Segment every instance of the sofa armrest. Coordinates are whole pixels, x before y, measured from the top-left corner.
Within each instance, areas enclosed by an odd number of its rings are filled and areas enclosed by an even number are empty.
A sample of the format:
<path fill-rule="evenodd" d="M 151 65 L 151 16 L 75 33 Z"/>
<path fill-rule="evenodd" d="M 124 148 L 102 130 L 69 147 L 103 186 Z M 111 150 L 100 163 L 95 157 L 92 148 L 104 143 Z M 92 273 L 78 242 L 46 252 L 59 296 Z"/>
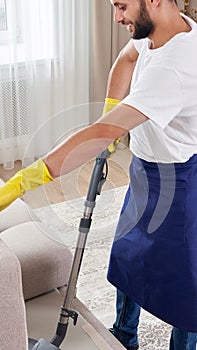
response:
<path fill-rule="evenodd" d="M 1 283 L 0 288 L 0 341 L 1 343 L 0 348 L 6 350 L 16 349 L 24 350 L 28 350 L 27 338 L 26 319 L 24 302 L 22 288 L 21 271 L 20 264 L 17 258 L 10 250 L 4 242 L 0 238 L 0 279 Z"/>
<path fill-rule="evenodd" d="M 29 222 L 25 222 L 12 227 L 4 231 L 0 235 L 1 239 L 11 250 L 17 257 L 20 262 L 22 273 L 22 279 L 24 298 L 26 300 L 37 296 L 63 286 L 67 284 L 70 272 L 72 260 L 72 255 L 69 249 L 64 244 L 60 243 L 54 239 L 52 237 L 54 233 L 49 227 L 40 222 L 30 221 Z"/>
<path fill-rule="evenodd" d="M 32 221 L 40 221 L 38 217 L 36 216 L 34 212 L 25 202 L 20 199 L 18 199 L 15 201 L 9 206 L 0 212 L 0 232 L 2 232 L 5 230 L 22 223 Z"/>

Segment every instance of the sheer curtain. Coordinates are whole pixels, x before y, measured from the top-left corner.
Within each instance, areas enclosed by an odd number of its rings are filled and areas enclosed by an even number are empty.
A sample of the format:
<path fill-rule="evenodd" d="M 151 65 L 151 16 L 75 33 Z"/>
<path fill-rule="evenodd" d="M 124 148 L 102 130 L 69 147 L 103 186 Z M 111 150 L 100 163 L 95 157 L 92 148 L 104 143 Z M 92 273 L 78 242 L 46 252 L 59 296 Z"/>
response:
<path fill-rule="evenodd" d="M 12 168 L 15 160 L 22 160 L 24 166 L 46 153 L 63 138 L 66 133 L 72 132 L 73 128 L 80 127 L 89 122 L 89 118 L 87 104 L 89 100 L 89 7 L 90 0 L 79 1 L 75 0 L 0 0 L 0 114 L 0 162 L 8 169 Z"/>

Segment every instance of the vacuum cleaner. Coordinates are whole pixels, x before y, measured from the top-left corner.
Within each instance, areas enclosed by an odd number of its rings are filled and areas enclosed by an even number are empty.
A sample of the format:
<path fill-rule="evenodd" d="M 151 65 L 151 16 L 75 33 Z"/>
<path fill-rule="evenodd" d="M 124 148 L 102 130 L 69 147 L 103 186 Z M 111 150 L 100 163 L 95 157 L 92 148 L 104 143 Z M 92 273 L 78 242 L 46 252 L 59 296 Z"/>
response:
<path fill-rule="evenodd" d="M 77 312 L 71 309 L 73 300 L 75 296 L 76 292 L 76 287 L 81 265 L 84 251 L 88 234 L 90 229 L 92 218 L 93 211 L 96 204 L 96 199 L 97 195 L 100 195 L 102 187 L 106 180 L 108 173 L 108 165 L 107 160 L 115 150 L 119 139 L 117 139 L 104 151 L 97 156 L 96 158 L 91 177 L 87 195 L 84 205 L 84 211 L 83 216 L 80 221 L 79 228 L 79 233 L 72 266 L 68 284 L 64 301 L 63 305 L 61 308 L 59 319 L 57 327 L 56 332 L 51 341 L 48 341 L 43 338 L 39 340 L 29 339 L 29 350 L 61 350 L 60 346 L 65 338 L 67 331 L 70 317 L 73 321 L 73 324 L 76 325 L 78 316 Z"/>

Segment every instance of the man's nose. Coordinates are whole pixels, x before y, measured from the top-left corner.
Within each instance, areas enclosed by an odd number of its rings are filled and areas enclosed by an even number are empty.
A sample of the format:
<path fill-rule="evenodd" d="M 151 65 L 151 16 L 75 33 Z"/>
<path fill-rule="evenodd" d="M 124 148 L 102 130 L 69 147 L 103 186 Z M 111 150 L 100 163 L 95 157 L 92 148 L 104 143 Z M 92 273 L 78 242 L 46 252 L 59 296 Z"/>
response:
<path fill-rule="evenodd" d="M 116 8 L 114 15 L 114 21 L 117 23 L 122 23 L 120 22 L 124 21 L 124 17 L 121 12 L 122 11 L 118 11 Z"/>

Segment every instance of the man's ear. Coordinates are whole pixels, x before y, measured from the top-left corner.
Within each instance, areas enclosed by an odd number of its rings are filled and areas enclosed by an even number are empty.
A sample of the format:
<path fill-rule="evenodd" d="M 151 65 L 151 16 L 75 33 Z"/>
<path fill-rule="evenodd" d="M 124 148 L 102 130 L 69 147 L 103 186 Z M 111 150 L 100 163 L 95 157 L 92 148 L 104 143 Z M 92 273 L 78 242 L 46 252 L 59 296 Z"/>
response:
<path fill-rule="evenodd" d="M 158 7 L 161 1 L 162 0 L 148 0 L 150 1 L 150 5 L 153 9 L 154 6 L 155 8 Z"/>

